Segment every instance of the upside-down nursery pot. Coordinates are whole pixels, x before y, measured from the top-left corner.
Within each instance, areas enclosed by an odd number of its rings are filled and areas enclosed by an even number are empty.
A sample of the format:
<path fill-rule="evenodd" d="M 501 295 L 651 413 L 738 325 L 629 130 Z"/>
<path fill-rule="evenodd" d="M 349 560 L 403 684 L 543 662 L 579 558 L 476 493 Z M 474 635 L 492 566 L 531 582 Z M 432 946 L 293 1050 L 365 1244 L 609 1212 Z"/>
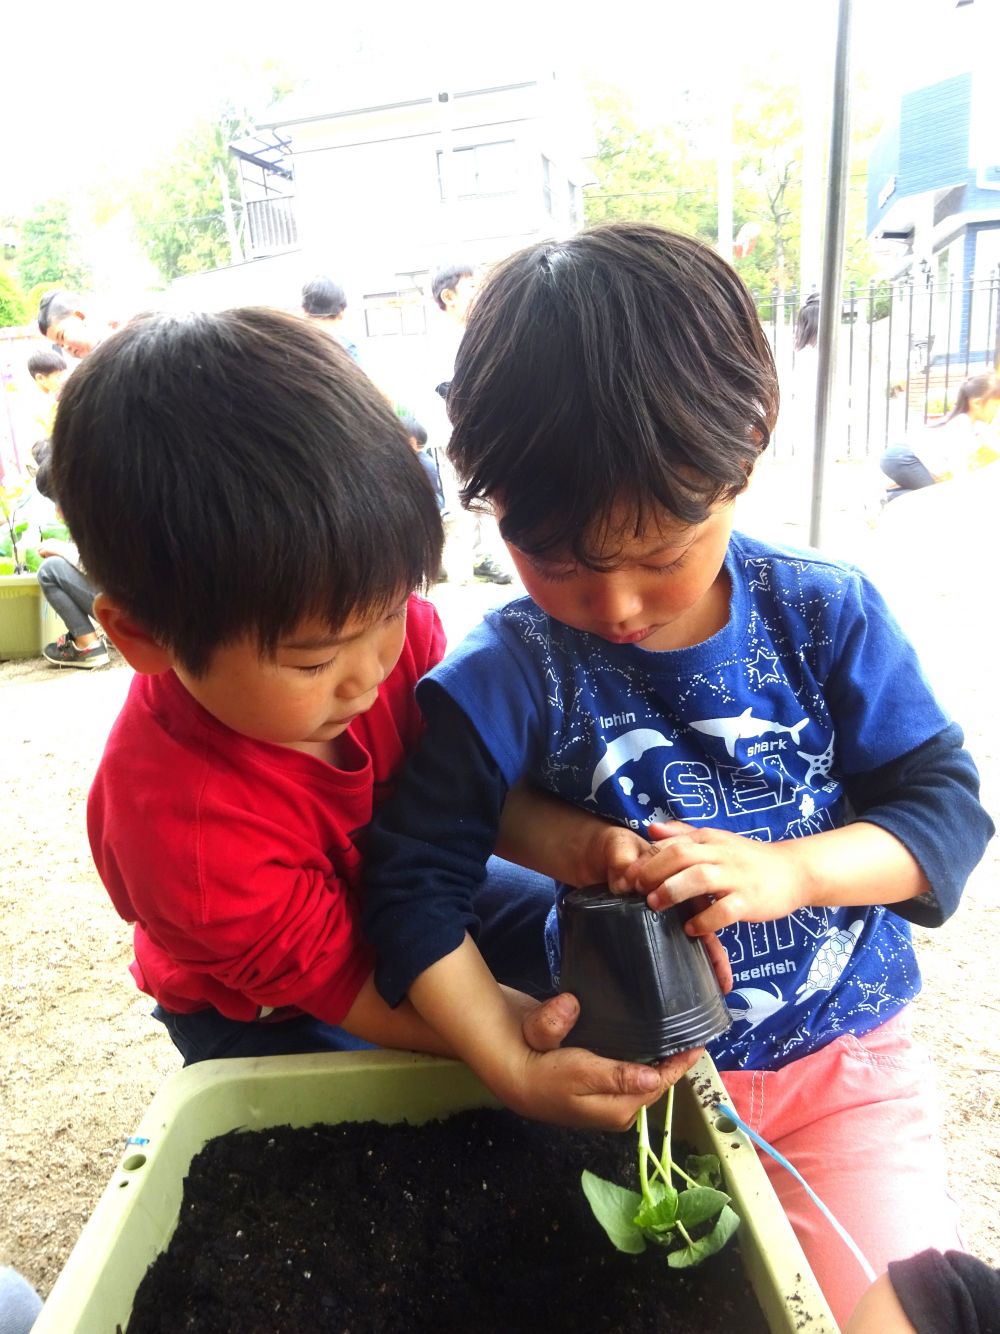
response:
<path fill-rule="evenodd" d="M 640 894 L 615 895 L 602 886 L 571 890 L 561 898 L 558 911 L 561 952 L 561 986 L 578 998 L 581 1014 L 567 1041 L 610 1058 L 652 1063 L 672 1054 L 700 1046 L 726 1031 L 732 1020 L 703 942 L 684 933 L 681 909 L 674 907 L 655 913 Z"/>

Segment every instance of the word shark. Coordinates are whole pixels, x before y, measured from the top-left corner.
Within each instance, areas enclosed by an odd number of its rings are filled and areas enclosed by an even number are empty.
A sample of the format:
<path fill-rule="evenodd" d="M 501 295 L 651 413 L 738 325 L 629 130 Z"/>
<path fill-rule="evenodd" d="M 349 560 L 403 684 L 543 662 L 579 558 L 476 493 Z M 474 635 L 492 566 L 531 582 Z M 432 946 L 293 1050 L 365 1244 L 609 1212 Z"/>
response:
<path fill-rule="evenodd" d="M 613 776 L 627 763 L 640 759 L 646 752 L 655 748 L 672 746 L 674 743 L 652 729 L 633 729 L 612 741 L 607 747 L 604 755 L 593 773 L 591 792 L 586 800 L 596 802 L 596 794 L 603 783 Z"/>
<path fill-rule="evenodd" d="M 730 757 L 735 757 L 735 748 L 737 740 L 746 740 L 759 737 L 766 733 L 788 733 L 798 746 L 801 730 L 808 725 L 809 719 L 804 717 L 796 724 L 788 726 L 773 721 L 756 718 L 751 713 L 752 706 L 748 706 L 741 715 L 714 718 L 690 722 L 691 728 L 705 734 L 723 739 Z"/>

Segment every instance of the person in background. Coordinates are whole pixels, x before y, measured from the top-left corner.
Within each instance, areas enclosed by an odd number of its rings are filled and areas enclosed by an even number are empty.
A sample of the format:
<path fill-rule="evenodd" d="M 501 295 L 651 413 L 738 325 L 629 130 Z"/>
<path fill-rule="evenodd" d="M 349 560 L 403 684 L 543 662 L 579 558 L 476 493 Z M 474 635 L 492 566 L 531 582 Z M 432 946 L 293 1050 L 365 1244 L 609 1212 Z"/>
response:
<path fill-rule="evenodd" d="M 96 591 L 81 569 L 79 553 L 71 541 L 47 538 L 39 544 L 38 552 L 42 560 L 37 573 L 39 587 L 44 597 L 67 626 L 67 633 L 43 647 L 43 656 L 52 666 L 90 669 L 107 666 L 110 660 L 103 637 L 95 627 L 93 619 Z M 35 450 L 38 464 L 34 485 L 40 494 L 57 505 L 57 515 L 61 517 L 51 478 L 51 446 L 46 442 L 47 448 Z"/>
<path fill-rule="evenodd" d="M 474 515 L 465 510 L 459 499 L 457 480 L 449 464 L 445 472 L 446 484 L 445 530 L 446 536 L 445 566 L 450 578 L 461 581 L 463 572 L 470 561 L 474 578 L 504 586 L 512 583 L 512 576 L 498 557 L 502 545 L 494 518 L 484 513 Z M 438 321 L 435 354 L 438 366 L 435 388 L 438 395 L 446 401 L 454 370 L 455 357 L 480 284 L 475 267 L 466 261 L 455 261 L 441 267 L 432 275 L 431 290 L 434 302 L 445 318 Z"/>
<path fill-rule="evenodd" d="M 301 302 L 304 315 L 324 329 L 345 349 L 355 362 L 360 364 L 360 355 L 357 345 L 346 331 L 343 324 L 347 301 L 344 289 L 330 277 L 318 275 L 303 286 Z"/>
<path fill-rule="evenodd" d="M 406 433 L 411 447 L 417 455 L 419 461 L 425 472 L 434 492 L 439 511 L 444 511 L 445 502 L 440 473 L 435 457 L 427 451 L 427 431 L 413 415 L 405 414 L 399 418 Z"/>
<path fill-rule="evenodd" d="M 27 364 L 28 372 L 44 397 L 45 407 L 35 415 L 40 439 L 50 438 L 59 396 L 68 371 L 67 361 L 58 350 L 50 347 L 33 353 L 29 358 Z"/>
<path fill-rule="evenodd" d="M 992 372 L 967 378 L 959 388 L 954 405 L 944 418 L 923 431 L 916 443 L 890 445 L 880 457 L 880 469 L 894 485 L 885 492 L 886 500 L 894 500 L 907 492 L 950 480 L 1000 459 L 1000 441 L 993 423 L 1000 401 L 1000 376 Z"/>
<path fill-rule="evenodd" d="M 89 302 L 77 294 L 63 289 L 48 292 L 41 298 L 38 314 L 38 325 L 41 333 L 59 348 L 80 359 L 85 357 L 117 327 L 113 322 L 101 320 L 88 308 Z"/>
<path fill-rule="evenodd" d="M 42 1308 L 41 1297 L 27 1279 L 12 1267 L 0 1266 L 0 1334 L 29 1334 Z"/>

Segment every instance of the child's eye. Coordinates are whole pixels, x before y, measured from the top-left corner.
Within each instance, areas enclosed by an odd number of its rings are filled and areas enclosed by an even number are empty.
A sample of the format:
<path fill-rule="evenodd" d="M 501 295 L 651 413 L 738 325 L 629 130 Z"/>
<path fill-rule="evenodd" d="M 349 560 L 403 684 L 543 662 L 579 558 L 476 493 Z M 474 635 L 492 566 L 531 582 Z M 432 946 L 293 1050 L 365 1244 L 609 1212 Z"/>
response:
<path fill-rule="evenodd" d="M 329 669 L 335 661 L 334 657 L 322 663 L 308 666 L 297 666 L 294 670 L 310 675 L 317 675 Z"/>
<path fill-rule="evenodd" d="M 559 582 L 568 580 L 574 577 L 577 571 L 575 566 L 555 566 L 541 561 L 533 560 L 530 565 L 541 578 L 551 582 Z"/>
<path fill-rule="evenodd" d="M 660 574 L 665 574 L 676 571 L 683 565 L 687 555 L 687 551 L 671 563 L 664 565 L 647 565 L 642 568 Z"/>

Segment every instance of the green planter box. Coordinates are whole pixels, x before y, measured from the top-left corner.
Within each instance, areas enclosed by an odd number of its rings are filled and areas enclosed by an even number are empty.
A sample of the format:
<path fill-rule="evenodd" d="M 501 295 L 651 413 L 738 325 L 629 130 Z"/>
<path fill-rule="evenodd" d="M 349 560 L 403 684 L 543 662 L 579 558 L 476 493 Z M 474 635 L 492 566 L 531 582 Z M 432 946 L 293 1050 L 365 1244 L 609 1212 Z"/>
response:
<path fill-rule="evenodd" d="M 53 641 L 66 631 L 66 627 L 41 594 L 35 573 L 0 575 L 0 660 L 40 656 L 44 645 Z"/>
<path fill-rule="evenodd" d="M 111 1334 L 126 1327 L 136 1289 L 150 1263 L 168 1243 L 178 1219 L 185 1175 L 192 1159 L 208 1140 L 237 1128 L 256 1130 L 282 1124 L 295 1126 L 363 1120 L 420 1122 L 495 1101 L 464 1064 L 402 1053 L 372 1052 L 204 1062 L 172 1075 L 154 1097 L 33 1327 L 33 1334 Z M 712 1111 L 715 1099 L 725 1095 L 712 1062 L 704 1056 L 678 1088 L 675 1103 L 677 1133 L 701 1152 L 715 1152 L 723 1166 L 726 1187 L 743 1222 L 738 1236 L 747 1273 L 773 1334 L 788 1334 L 807 1327 L 809 1334 L 836 1334 L 836 1325 L 750 1142 Z"/>

